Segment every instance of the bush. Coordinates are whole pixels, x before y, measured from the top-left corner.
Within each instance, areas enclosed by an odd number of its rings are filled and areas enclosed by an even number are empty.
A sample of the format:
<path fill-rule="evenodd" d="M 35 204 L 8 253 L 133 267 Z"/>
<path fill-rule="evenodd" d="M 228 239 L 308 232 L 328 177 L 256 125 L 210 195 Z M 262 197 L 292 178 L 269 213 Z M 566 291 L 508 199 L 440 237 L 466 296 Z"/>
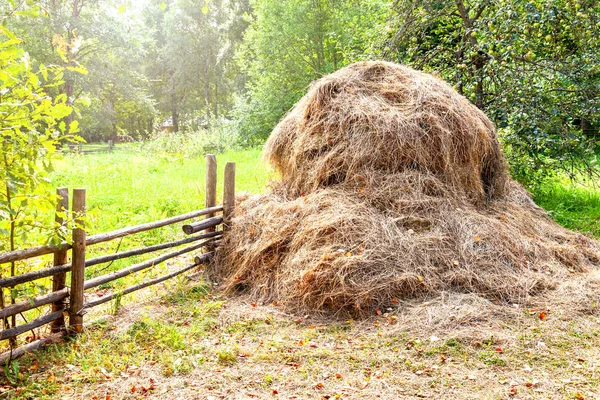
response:
<path fill-rule="evenodd" d="M 212 122 L 210 130 L 200 129 L 192 131 L 172 132 L 157 132 L 152 137 L 143 147 L 148 153 L 160 155 L 167 155 L 185 158 L 189 158 L 200 157 L 208 153 L 221 153 L 236 147 L 237 137 L 231 121 L 220 119 Z"/>

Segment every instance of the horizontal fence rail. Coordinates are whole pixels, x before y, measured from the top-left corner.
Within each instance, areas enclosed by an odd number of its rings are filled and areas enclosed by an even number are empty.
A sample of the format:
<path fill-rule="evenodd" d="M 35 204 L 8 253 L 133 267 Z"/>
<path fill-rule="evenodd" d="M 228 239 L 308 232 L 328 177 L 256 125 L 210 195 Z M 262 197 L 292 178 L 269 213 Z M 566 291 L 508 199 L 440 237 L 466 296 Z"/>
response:
<path fill-rule="evenodd" d="M 19 314 L 26 311 L 48 304 L 60 301 L 68 297 L 69 293 L 68 288 L 63 288 L 63 289 L 41 296 L 23 302 L 17 303 L 7 306 L 0 311 L 0 319 Z"/>
<path fill-rule="evenodd" d="M 184 233 L 189 235 L 195 233 L 211 228 L 215 227 L 223 222 L 223 217 L 212 217 L 200 222 L 184 225 L 183 225 L 182 229 Z"/>
<path fill-rule="evenodd" d="M 64 241 L 57 245 L 39 246 L 0 254 L 0 264 L 9 263 L 54 253 L 53 267 L 0 279 L 0 295 L 4 296 L 4 289 L 11 289 L 15 286 L 48 277 L 53 277 L 51 292 L 0 308 L 0 321 L 4 321 L 4 329 L 0 331 L 0 340 L 11 339 L 11 349 L 0 355 L 0 365 L 7 363 L 12 359 L 54 341 L 66 333 L 77 333 L 81 331 L 86 310 L 123 296 L 173 278 L 209 262 L 221 241 L 234 208 L 235 163 L 226 163 L 223 205 L 216 205 L 216 157 L 207 154 L 205 208 L 176 216 L 86 237 L 84 226 L 85 210 L 85 189 L 73 189 L 72 215 L 76 222 L 71 243 Z M 205 220 L 186 224 L 181 228 L 188 236 L 200 232 L 196 235 L 173 241 L 86 259 L 86 247 L 92 245 L 181 222 L 205 215 Z M 193 257 L 193 263 L 159 277 L 142 282 L 86 302 L 84 296 L 85 291 L 153 267 L 173 258 L 196 251 L 206 247 L 205 253 Z M 85 280 L 85 268 L 92 266 L 186 245 L 190 245 L 97 277 Z M 25 312 L 48 305 L 52 306 L 51 312 L 33 320 L 16 326 L 7 325 L 9 316 L 13 318 Z M 66 227 L 66 222 L 62 216 L 68 213 L 69 195 L 67 188 L 59 188 L 55 222 Z M 12 338 L 29 331 L 34 332 L 34 341 L 15 348 Z M 50 324 L 53 336 L 38 338 L 34 329 Z M 70 286 L 66 285 L 66 276 L 70 273 Z M 64 321 L 67 314 L 69 318 L 68 326 Z M 72 261 L 68 262 L 69 249 Z"/>
<path fill-rule="evenodd" d="M 150 260 L 135 264 L 127 268 L 91 279 L 85 282 L 85 289 L 90 289 L 126 276 L 131 274 L 157 265 L 167 260 L 190 252 L 199 249 L 207 244 L 208 241 L 179 250 L 165 254 Z"/>
<path fill-rule="evenodd" d="M 172 258 L 206 246 L 215 240 L 210 239 L 197 245 L 188 247 L 174 252 L 168 253 L 156 258 L 137 264 L 132 265 L 128 268 L 109 274 L 103 275 L 85 282 L 84 289 L 89 289 L 114 280 L 124 277 L 140 270 L 152 267 Z M 0 319 L 14 315 L 48 304 L 64 299 L 69 295 L 67 288 L 50 293 L 46 295 L 33 298 L 23 302 L 10 305 L 0 311 Z"/>
<path fill-rule="evenodd" d="M 156 284 L 168 280 L 203 264 L 209 261 L 212 257 L 214 253 L 212 251 L 211 253 L 207 253 L 200 256 L 196 256 L 193 264 L 181 269 L 164 276 L 142 283 L 130 287 L 122 291 L 110 294 L 89 302 L 84 305 L 84 308 L 90 308 L 104 303 L 113 299 Z"/>
<path fill-rule="evenodd" d="M 63 315 L 64 310 L 60 310 L 39 318 L 31 322 L 8 329 L 4 330 L 0 332 L 0 340 L 7 339 L 41 326 L 53 321 L 59 318 Z"/>
<path fill-rule="evenodd" d="M 186 220 L 213 213 L 223 211 L 223 206 L 216 206 L 209 209 L 200 210 L 169 218 L 109 232 L 90 236 L 86 240 L 86 245 L 91 245 L 112 240 L 118 238 L 158 228 Z M 63 241 L 60 245 L 47 245 L 4 253 L 0 255 L 0 264 L 12 262 L 40 256 L 50 254 L 58 251 L 72 248 L 71 244 Z"/>
<path fill-rule="evenodd" d="M 222 232 L 210 232 L 208 233 L 194 236 L 176 241 L 147 247 L 99 257 L 86 260 L 85 263 L 86 268 L 92 266 L 116 260 L 144 254 L 164 249 L 171 248 L 203 239 L 208 238 L 221 236 Z M 13 287 L 19 284 L 30 282 L 39 279 L 65 272 L 71 271 L 71 264 L 64 264 L 15 276 L 0 279 L 0 287 Z"/>

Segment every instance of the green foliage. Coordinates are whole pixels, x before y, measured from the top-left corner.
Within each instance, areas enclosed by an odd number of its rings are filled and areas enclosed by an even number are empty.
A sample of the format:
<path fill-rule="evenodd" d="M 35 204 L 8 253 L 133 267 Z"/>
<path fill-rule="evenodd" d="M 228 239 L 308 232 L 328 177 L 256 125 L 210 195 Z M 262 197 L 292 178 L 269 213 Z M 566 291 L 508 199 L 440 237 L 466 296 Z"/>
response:
<path fill-rule="evenodd" d="M 51 94 L 65 93 L 65 106 L 77 105 L 81 134 L 90 141 L 112 138 L 147 139 L 160 124 L 170 119 L 175 131 L 196 132 L 221 129 L 222 121 L 231 120 L 240 145 L 253 146 L 262 143 L 285 112 L 300 98 L 311 81 L 355 61 L 367 59 L 387 59 L 439 74 L 486 112 L 497 125 L 515 177 L 533 189 L 560 169 L 574 177 L 597 172 L 593 151 L 597 150 L 600 106 L 600 37 L 600 3 L 586 0 L 419 1 L 367 0 L 215 0 L 198 2 L 191 0 L 142 0 L 128 4 L 115 0 L 84 2 L 73 0 L 41 0 L 33 2 L 6 1 L 0 8 L 4 23 L 22 36 L 33 65 L 60 65 L 65 67 L 63 82 Z M 219 144 L 230 139 L 218 139 L 214 151 L 224 148 Z M 89 74 L 78 74 L 79 66 L 86 66 Z"/>
<path fill-rule="evenodd" d="M 570 0 L 534 1 L 517 0 L 490 2 L 485 0 L 442 2 L 438 0 L 419 1 L 407 0 L 395 4 L 390 24 L 381 30 L 382 40 L 377 51 L 377 56 L 409 64 L 417 68 L 437 72 L 488 114 L 499 128 L 515 176 L 525 183 L 533 183 L 551 176 L 554 170 L 560 169 L 575 177 L 578 171 L 594 172 L 595 135 L 600 124 L 600 101 L 598 95 L 600 80 L 600 3 Z"/>
<path fill-rule="evenodd" d="M 21 40 L 4 27 L 0 27 L 0 177 L 3 186 L 0 192 L 0 251 L 12 250 L 25 243 L 32 244 L 32 234 L 37 233 L 48 227 L 38 225 L 54 209 L 55 199 L 48 174 L 52 168 L 52 159 L 56 148 L 62 140 L 75 140 L 73 133 L 77 132 L 78 123 L 74 120 L 67 129 L 64 119 L 73 112 L 64 94 L 52 98 L 45 92 L 62 84 L 63 68 L 40 66 L 34 71 L 29 56 L 21 47 Z M 65 135 L 68 128 L 71 134 Z"/>
<path fill-rule="evenodd" d="M 153 137 L 144 144 L 143 149 L 149 153 L 154 155 L 182 158 L 200 158 L 209 153 L 221 153 L 235 148 L 237 143 L 237 137 L 234 130 L 229 127 L 227 121 L 220 123 L 216 121 L 210 131 L 200 129 L 196 131 L 164 132 L 159 132 L 153 135 Z"/>
<path fill-rule="evenodd" d="M 144 60 L 147 67 L 144 72 L 151 82 L 151 91 L 156 102 L 158 122 L 160 123 L 169 117 L 175 131 L 195 131 L 212 126 L 214 121 L 227 114 L 231 103 L 236 74 L 231 73 L 230 67 L 236 41 L 241 37 L 235 34 L 236 18 L 239 17 L 232 12 L 239 6 L 235 3 L 223 0 L 212 0 L 199 7 L 197 1 L 189 0 L 176 0 L 166 3 L 159 3 L 159 0 L 148 0 L 149 6 L 144 16 L 145 27 L 150 32 L 152 41 Z"/>
<path fill-rule="evenodd" d="M 309 83 L 322 75 L 336 70 L 349 63 L 368 56 L 370 44 L 374 42 L 372 27 L 385 20 L 389 1 L 309 0 L 279 1 L 275 0 L 252 0 L 253 13 L 250 17 L 250 25 L 246 31 L 243 44 L 238 55 L 238 62 L 248 69 L 247 93 L 238 102 L 234 112 L 235 119 L 239 121 L 239 131 L 245 144 L 253 145 L 264 140 L 281 117 L 304 93 Z"/>
<path fill-rule="evenodd" d="M 13 362 L 9 363 L 4 366 L 4 371 L 6 379 L 13 385 L 16 385 L 22 382 L 22 374 L 20 371 L 20 365 L 18 361 Z"/>

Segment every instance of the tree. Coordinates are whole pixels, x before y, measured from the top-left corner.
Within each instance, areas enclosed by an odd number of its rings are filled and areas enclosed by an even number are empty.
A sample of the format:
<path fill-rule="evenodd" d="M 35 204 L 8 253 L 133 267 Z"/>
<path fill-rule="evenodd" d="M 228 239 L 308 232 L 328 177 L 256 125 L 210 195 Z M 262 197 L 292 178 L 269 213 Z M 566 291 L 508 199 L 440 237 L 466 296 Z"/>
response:
<path fill-rule="evenodd" d="M 53 238 L 40 224 L 44 217 L 53 210 L 55 202 L 51 184 L 48 178 L 53 154 L 60 141 L 66 139 L 77 139 L 72 136 L 77 130 L 78 124 L 74 120 L 68 128 L 64 119 L 71 114 L 72 109 L 67 103 L 67 96 L 63 93 L 53 99 L 45 92 L 63 84 L 63 69 L 59 67 L 48 67 L 41 65 L 37 70 L 33 69 L 29 56 L 21 47 L 21 41 L 10 31 L 0 24 L 0 178 L 3 187 L 0 193 L 0 251 L 13 251 L 21 244 L 34 242 L 40 238 L 33 235 L 43 233 L 42 237 L 49 239 Z M 10 265 L 10 275 L 15 276 L 15 262 Z M 4 294 L 0 293 L 0 307 L 4 307 Z M 15 294 L 11 292 L 13 301 Z"/>
<path fill-rule="evenodd" d="M 78 115 L 82 124 L 81 133 L 85 138 L 95 140 L 111 138 L 124 131 L 132 135 L 149 135 L 154 116 L 154 104 L 149 93 L 149 83 L 143 73 L 142 64 L 144 49 L 150 39 L 148 32 L 138 19 L 119 7 L 116 0 L 93 2 L 82 0 L 39 0 L 35 2 L 23 2 L 20 8 L 29 12 L 25 15 L 13 13 L 6 23 L 23 38 L 23 43 L 34 63 L 55 64 L 65 67 L 64 83 L 55 90 L 66 95 L 68 104 L 77 105 L 77 111 L 66 118 L 71 120 Z M 127 104 L 125 114 L 120 114 L 120 104 Z M 88 74 L 81 74 L 82 66 L 87 67 Z M 136 109 L 136 115 L 132 114 L 131 109 Z"/>
<path fill-rule="evenodd" d="M 228 29 L 231 25 L 233 2 L 225 0 L 213 0 L 199 3 L 191 0 L 175 0 L 167 2 L 151 0 L 147 11 L 144 15 L 146 26 L 152 31 L 153 45 L 147 55 L 147 74 L 153 85 L 153 95 L 163 118 L 169 116 L 176 131 L 183 127 L 190 130 L 208 126 L 213 119 L 226 112 L 231 102 L 233 84 L 227 70 L 232 57 L 230 37 Z"/>
<path fill-rule="evenodd" d="M 381 24 L 387 15 L 387 1 L 305 0 L 280 1 L 276 0 L 252 0 L 253 13 L 238 56 L 239 63 L 248 71 L 247 91 L 235 110 L 240 124 L 240 131 L 249 145 L 264 140 L 281 117 L 301 96 L 310 82 L 351 62 L 370 57 L 370 43 L 374 43 L 372 35 L 376 33 L 372 27 Z"/>
<path fill-rule="evenodd" d="M 562 169 L 574 177 L 580 172 L 595 173 L 593 164 L 595 141 L 592 133 L 600 118 L 598 88 L 600 84 L 600 46 L 599 27 L 600 3 L 590 1 L 561 0 L 543 1 L 507 0 L 496 2 L 481 0 L 471 1 L 457 0 L 446 2 L 435 0 L 420 1 L 406 0 L 395 2 L 391 19 L 386 26 L 380 28 L 383 39 L 378 47 L 378 55 L 384 58 L 408 64 L 415 68 L 436 71 L 490 116 L 498 126 L 516 178 L 530 183 L 551 174 L 557 169 Z"/>

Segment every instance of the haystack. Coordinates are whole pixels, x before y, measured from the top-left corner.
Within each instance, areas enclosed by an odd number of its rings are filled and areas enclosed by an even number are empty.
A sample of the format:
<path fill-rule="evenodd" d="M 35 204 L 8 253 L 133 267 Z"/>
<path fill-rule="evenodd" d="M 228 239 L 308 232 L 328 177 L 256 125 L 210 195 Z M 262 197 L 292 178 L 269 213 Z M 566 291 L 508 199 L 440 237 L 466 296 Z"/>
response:
<path fill-rule="evenodd" d="M 272 183 L 269 192 L 240 201 L 211 272 L 227 290 L 248 292 L 256 301 L 279 303 L 290 311 L 336 313 L 363 315 L 408 299 L 429 298 L 443 292 L 472 293 L 495 302 L 521 302 L 531 296 L 556 288 L 556 283 L 600 265 L 600 243 L 556 225 L 532 200 L 524 188 L 509 177 L 493 124 L 481 111 L 442 80 L 404 66 L 385 62 L 362 62 L 348 66 L 315 82 L 307 93 L 275 128 L 267 143 L 264 156 L 279 173 L 281 180 Z"/>

